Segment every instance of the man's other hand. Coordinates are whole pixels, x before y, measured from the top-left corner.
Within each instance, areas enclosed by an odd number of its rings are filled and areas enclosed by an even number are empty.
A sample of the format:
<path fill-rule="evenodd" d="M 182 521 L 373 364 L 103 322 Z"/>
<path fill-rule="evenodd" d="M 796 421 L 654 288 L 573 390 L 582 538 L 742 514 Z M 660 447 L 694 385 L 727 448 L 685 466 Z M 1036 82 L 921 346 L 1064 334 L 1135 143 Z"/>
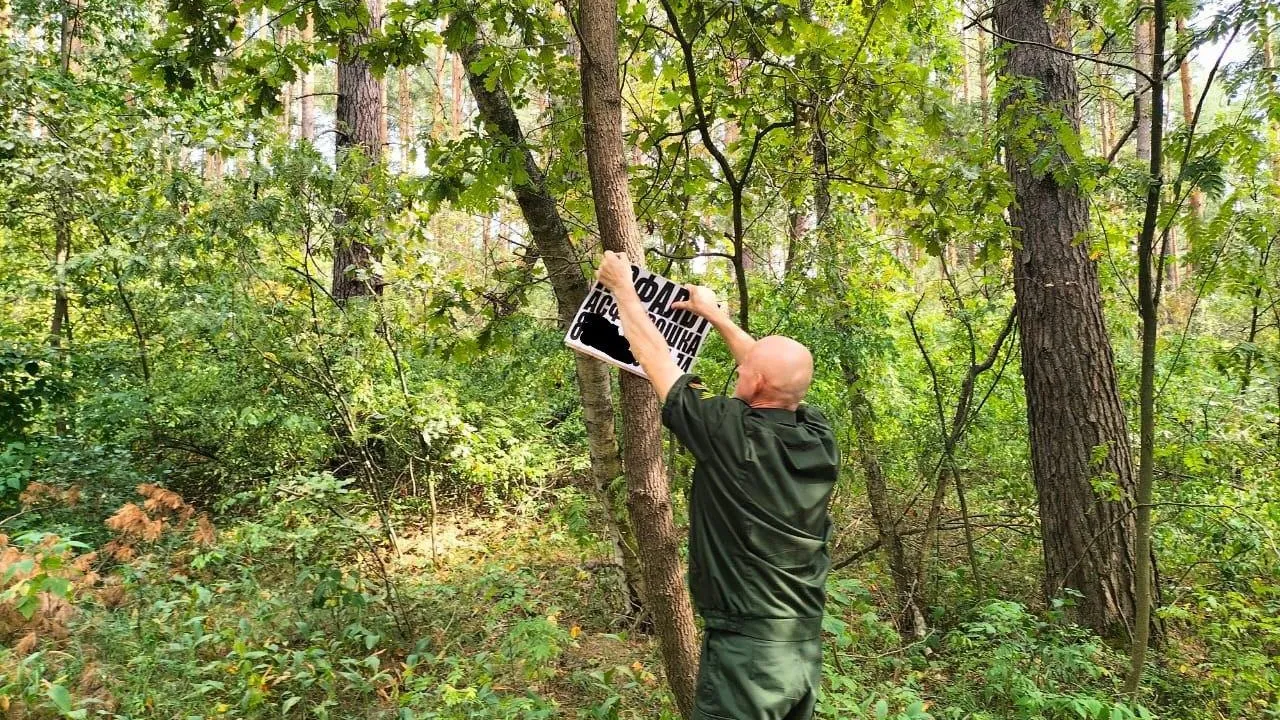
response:
<path fill-rule="evenodd" d="M 672 303 L 671 308 L 678 310 L 685 310 L 704 318 L 710 319 L 723 310 L 713 290 L 704 286 L 689 284 L 684 287 L 691 293 L 687 300 Z"/>
<path fill-rule="evenodd" d="M 616 253 L 609 251 L 605 251 L 596 274 L 596 280 L 616 295 L 620 288 L 632 288 L 631 263 L 625 253 Z"/>

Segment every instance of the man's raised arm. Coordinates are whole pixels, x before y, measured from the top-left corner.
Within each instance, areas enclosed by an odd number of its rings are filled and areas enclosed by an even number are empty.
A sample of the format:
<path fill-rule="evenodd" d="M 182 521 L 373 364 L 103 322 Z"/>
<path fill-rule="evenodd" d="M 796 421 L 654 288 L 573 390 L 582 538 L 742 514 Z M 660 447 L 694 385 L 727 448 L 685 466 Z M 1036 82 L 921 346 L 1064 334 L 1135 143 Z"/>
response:
<path fill-rule="evenodd" d="M 756 340 L 734 323 L 726 310 L 717 301 L 714 292 L 708 288 L 691 284 L 685 286 L 691 295 L 688 300 L 672 303 L 672 308 L 691 312 L 707 320 L 723 338 L 735 360 L 736 364 L 740 366 L 744 364 L 751 349 L 755 346 Z"/>
<path fill-rule="evenodd" d="M 619 312 L 623 334 L 630 345 L 631 351 L 648 377 L 660 401 L 664 402 L 671 388 L 683 373 L 672 358 L 666 341 L 649 316 L 632 283 L 631 266 L 626 254 L 606 251 L 597 272 L 597 280 L 613 293 Z"/>

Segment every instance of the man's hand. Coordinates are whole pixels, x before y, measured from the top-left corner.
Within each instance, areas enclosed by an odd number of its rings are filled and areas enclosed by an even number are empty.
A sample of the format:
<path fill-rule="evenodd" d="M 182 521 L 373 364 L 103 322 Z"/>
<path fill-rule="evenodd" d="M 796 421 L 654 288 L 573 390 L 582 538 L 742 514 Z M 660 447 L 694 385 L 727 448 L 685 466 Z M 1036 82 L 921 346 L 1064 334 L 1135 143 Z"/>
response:
<path fill-rule="evenodd" d="M 719 302 L 713 290 L 704 286 L 689 284 L 684 287 L 690 292 L 689 299 L 672 303 L 671 308 L 678 310 L 685 310 L 693 313 L 703 318 L 710 319 L 723 312 L 723 308 Z"/>
<path fill-rule="evenodd" d="M 727 310 L 717 300 L 715 293 L 709 288 L 691 284 L 685 286 L 690 294 L 688 300 L 672 303 L 672 308 L 691 312 L 707 320 L 720 334 L 728 346 L 738 365 L 744 364 L 755 342 L 752 337 L 735 325 Z"/>
<path fill-rule="evenodd" d="M 597 271 L 596 279 L 614 294 L 624 336 L 630 345 L 630 349 L 652 384 L 660 401 L 664 401 L 670 389 L 683 373 L 672 357 L 665 339 L 656 327 L 636 292 L 632 280 L 632 268 L 626 254 L 605 251 Z"/>
<path fill-rule="evenodd" d="M 605 251 L 597 271 L 596 280 L 616 295 L 618 294 L 620 289 L 633 289 L 631 267 L 631 263 L 625 253 L 616 253 L 609 251 Z"/>

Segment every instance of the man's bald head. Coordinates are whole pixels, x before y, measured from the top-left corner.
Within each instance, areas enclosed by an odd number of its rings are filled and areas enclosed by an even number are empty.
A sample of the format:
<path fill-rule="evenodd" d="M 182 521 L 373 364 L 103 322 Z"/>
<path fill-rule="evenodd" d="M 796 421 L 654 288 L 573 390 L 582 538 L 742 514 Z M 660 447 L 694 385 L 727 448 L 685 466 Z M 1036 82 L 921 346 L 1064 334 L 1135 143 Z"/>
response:
<path fill-rule="evenodd" d="M 739 376 L 735 395 L 753 407 L 770 407 L 794 409 L 801 403 L 811 383 L 813 374 L 813 359 L 808 349 L 797 341 L 781 336 L 768 336 L 757 341 L 751 349 L 745 361 L 738 369 Z"/>

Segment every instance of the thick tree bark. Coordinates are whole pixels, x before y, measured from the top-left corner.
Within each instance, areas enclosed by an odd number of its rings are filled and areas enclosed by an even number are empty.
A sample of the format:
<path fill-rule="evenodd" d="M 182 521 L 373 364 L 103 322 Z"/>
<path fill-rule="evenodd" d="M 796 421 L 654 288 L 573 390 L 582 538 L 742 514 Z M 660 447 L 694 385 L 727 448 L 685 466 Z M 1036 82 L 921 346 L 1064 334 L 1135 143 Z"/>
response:
<path fill-rule="evenodd" d="M 360 21 L 358 29 L 343 37 L 339 43 L 335 140 L 335 156 L 339 165 L 349 161 L 356 150 L 361 162 L 371 166 L 380 163 L 385 142 L 385 120 L 383 110 L 383 82 L 373 71 L 368 61 L 359 55 L 361 47 L 367 43 L 380 22 L 382 11 L 381 0 L 364 0 L 368 18 Z M 335 237 L 331 295 L 340 302 L 352 297 L 372 295 L 381 293 L 382 281 L 373 269 L 374 254 L 365 238 L 367 228 L 349 221 L 349 213 L 340 208 L 335 214 Z"/>
<path fill-rule="evenodd" d="M 299 111 L 299 138 L 310 143 L 315 141 L 315 109 L 313 83 L 313 72 L 309 66 L 299 79 L 300 106 Z M 302 31 L 302 43 L 309 47 L 313 41 L 314 29 L 312 16 L 308 15 L 306 23 Z"/>
<path fill-rule="evenodd" d="M 1072 613 L 1078 621 L 1113 639 L 1130 635 L 1137 617 L 1133 463 L 1109 338 L 1104 320 L 1097 270 L 1082 239 L 1089 224 L 1085 198 L 1076 185 L 1057 181 L 1053 172 L 1032 170 L 1033 156 L 1055 137 L 1054 125 L 1048 124 L 1028 137 L 1007 137 L 1006 167 L 1015 188 L 1015 205 L 1009 209 L 1015 240 L 1014 273 L 1033 471 L 1038 494 L 1045 568 L 1044 594 L 1051 599 L 1067 587 L 1081 594 Z M 1001 104 L 998 112 L 1026 118 L 1028 101 L 1038 103 L 1037 113 L 1058 114 L 1078 130 L 1076 73 L 1070 58 L 1043 46 L 1052 45 L 1045 0 L 1011 0 L 994 6 L 996 25 L 1006 41 L 1002 72 L 1016 89 L 1029 81 L 1034 97 L 1015 89 Z M 1058 162 L 1068 163 L 1065 152 L 1058 152 Z"/>
<path fill-rule="evenodd" d="M 562 329 L 567 329 L 589 288 L 555 199 L 547 188 L 545 176 L 531 150 L 526 146 L 524 135 L 506 89 L 498 82 L 491 91 L 487 86 L 491 78 L 472 69 L 483 48 L 478 42 L 460 49 L 472 94 L 488 134 L 521 155 L 527 182 L 512 185 L 539 257 L 546 268 L 557 306 L 558 319 Z M 575 352 L 575 371 L 583 406 L 591 465 L 590 492 L 602 505 L 606 523 L 606 535 L 613 548 L 615 561 L 623 575 L 621 579 L 629 614 L 633 616 L 641 610 L 642 584 L 639 563 L 631 533 L 615 519 L 608 489 L 613 481 L 623 473 L 616 437 L 610 373 L 605 364 Z"/>
<path fill-rule="evenodd" d="M 629 492 L 628 502 L 639 545 L 646 585 L 645 603 L 652 613 L 669 682 L 680 710 L 687 717 L 692 709 L 698 661 L 698 648 L 690 599 L 684 584 L 679 552 L 680 540 L 674 527 L 667 476 L 662 457 L 662 440 L 658 402 L 647 380 L 623 372 L 621 382 L 624 435 L 624 462 Z M 633 206 L 623 151 L 617 41 L 617 0 L 581 0 L 579 18 L 585 147 L 597 220 L 605 249 L 625 252 L 632 261 L 643 266 L 645 258 Z"/>

